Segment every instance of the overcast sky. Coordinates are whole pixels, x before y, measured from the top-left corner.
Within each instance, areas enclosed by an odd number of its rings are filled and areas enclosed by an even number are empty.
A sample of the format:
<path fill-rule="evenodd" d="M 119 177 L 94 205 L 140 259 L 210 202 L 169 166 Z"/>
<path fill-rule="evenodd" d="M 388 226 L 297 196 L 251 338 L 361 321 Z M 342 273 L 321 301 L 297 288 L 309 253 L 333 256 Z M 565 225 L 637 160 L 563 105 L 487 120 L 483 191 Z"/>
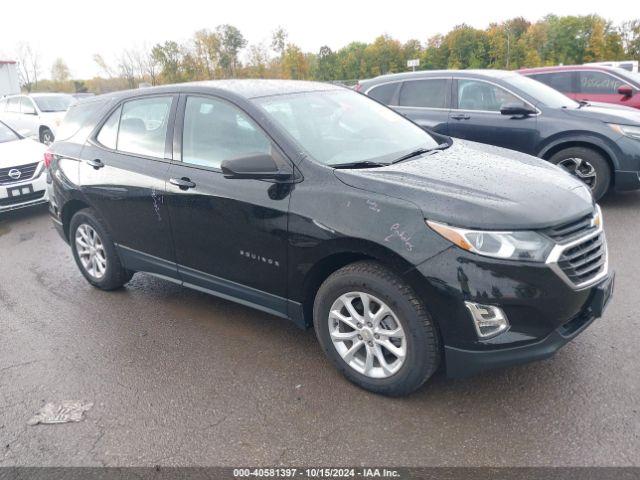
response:
<path fill-rule="evenodd" d="M 40 53 L 43 63 L 43 76 L 48 77 L 51 64 L 56 57 L 63 57 L 75 78 L 89 78 L 99 73 L 91 57 L 98 52 L 111 62 L 124 48 L 148 46 L 169 39 L 185 41 L 197 30 L 227 23 L 237 26 L 250 43 L 269 42 L 271 32 L 280 25 L 288 31 L 290 40 L 306 51 L 316 52 L 322 44 L 337 49 L 355 40 L 368 42 L 384 32 L 402 41 L 413 38 L 423 41 L 437 33 L 445 33 L 456 24 L 465 23 L 484 29 L 489 23 L 519 16 L 535 21 L 549 13 L 561 15 L 597 13 L 617 24 L 629 18 L 628 8 L 616 8 L 625 4 L 630 8 L 633 2 L 609 3 L 598 0 L 543 0 L 527 1 L 463 0 L 439 2 L 423 0 L 413 1 L 397 0 L 382 2 L 355 0 L 292 1 L 288 0 L 183 0 L 167 2 L 142 0 L 75 1 L 59 0 L 55 2 L 38 0 L 22 1 L 4 0 L 1 7 L 0 58 L 12 57 L 19 42 L 28 42 Z"/>

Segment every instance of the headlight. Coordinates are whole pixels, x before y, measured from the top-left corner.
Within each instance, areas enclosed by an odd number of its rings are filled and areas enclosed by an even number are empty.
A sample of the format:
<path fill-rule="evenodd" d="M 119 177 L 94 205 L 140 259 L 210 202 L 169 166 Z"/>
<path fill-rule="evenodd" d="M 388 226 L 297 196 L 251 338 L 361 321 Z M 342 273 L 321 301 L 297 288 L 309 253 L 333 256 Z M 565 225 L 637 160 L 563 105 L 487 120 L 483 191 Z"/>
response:
<path fill-rule="evenodd" d="M 617 132 L 628 137 L 638 140 L 640 140 L 640 126 L 633 126 L 613 124 L 608 124 L 612 129 Z"/>
<path fill-rule="evenodd" d="M 480 255 L 503 259 L 522 260 L 536 262 L 544 262 L 554 245 L 551 240 L 533 231 L 480 231 L 454 227 L 437 222 L 426 220 L 427 225 L 439 234 L 459 247 L 463 249 Z"/>

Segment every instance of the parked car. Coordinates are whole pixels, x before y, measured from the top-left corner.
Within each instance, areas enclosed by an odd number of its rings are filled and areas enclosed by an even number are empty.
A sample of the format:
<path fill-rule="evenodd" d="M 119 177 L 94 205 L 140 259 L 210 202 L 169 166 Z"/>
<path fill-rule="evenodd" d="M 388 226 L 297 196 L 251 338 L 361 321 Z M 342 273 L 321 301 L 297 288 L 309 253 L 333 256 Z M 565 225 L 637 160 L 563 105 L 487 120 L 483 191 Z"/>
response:
<path fill-rule="evenodd" d="M 584 65 L 606 66 L 619 68 L 630 72 L 639 73 L 639 62 L 636 60 L 628 60 L 626 61 L 617 61 L 599 62 L 595 62 L 587 63 Z"/>
<path fill-rule="evenodd" d="M 54 141 L 56 131 L 70 106 L 76 101 L 73 96 L 67 94 L 45 93 L 34 93 L 36 94 L 10 96 L 0 100 L 0 120 L 22 135 L 34 138 L 47 145 Z"/>
<path fill-rule="evenodd" d="M 569 66 L 549 67 L 521 70 L 519 73 L 544 83 L 577 101 L 600 102 L 610 104 L 620 105 L 640 109 L 640 74 L 631 72 L 618 68 L 603 66 L 584 66 Z"/>
<path fill-rule="evenodd" d="M 0 122 L 0 213 L 16 209 L 48 202 L 44 170 L 44 155 L 46 147 L 40 143 L 23 137 L 2 122 Z"/>
<path fill-rule="evenodd" d="M 357 385 L 382 394 L 401 395 L 417 389 L 443 364 L 450 377 L 548 357 L 602 314 L 613 286 L 601 214 L 586 186 L 557 167 L 529 155 L 429 133 L 390 109 L 347 88 L 312 82 L 248 80 L 181 84 L 100 96 L 71 107 L 62 133 L 51 147 L 49 169 L 50 213 L 58 232 L 70 244 L 77 266 L 90 284 L 107 291 L 124 286 L 136 272 L 144 272 L 288 319 L 305 328 L 314 326 L 321 346 L 335 366 Z"/>
<path fill-rule="evenodd" d="M 425 71 L 382 76 L 359 83 L 358 90 L 390 106 L 422 126 L 442 134 L 508 148 L 540 157 L 562 167 L 586 183 L 591 189 L 595 198 L 599 199 L 611 188 L 618 190 L 640 189 L 640 114 L 634 110 L 601 108 L 578 103 L 544 84 L 513 72 L 484 70 L 480 71 L 465 70 L 461 71 Z"/>

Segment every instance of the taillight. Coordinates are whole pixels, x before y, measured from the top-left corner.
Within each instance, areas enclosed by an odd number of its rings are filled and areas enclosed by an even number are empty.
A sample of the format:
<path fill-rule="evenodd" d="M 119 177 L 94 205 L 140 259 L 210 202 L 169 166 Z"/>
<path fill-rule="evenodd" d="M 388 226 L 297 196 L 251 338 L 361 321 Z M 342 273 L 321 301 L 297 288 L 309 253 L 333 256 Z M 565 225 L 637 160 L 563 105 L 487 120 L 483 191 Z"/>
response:
<path fill-rule="evenodd" d="M 50 150 L 46 150 L 44 154 L 44 164 L 47 169 L 49 168 L 52 162 L 53 158 L 54 157 L 52 152 Z"/>

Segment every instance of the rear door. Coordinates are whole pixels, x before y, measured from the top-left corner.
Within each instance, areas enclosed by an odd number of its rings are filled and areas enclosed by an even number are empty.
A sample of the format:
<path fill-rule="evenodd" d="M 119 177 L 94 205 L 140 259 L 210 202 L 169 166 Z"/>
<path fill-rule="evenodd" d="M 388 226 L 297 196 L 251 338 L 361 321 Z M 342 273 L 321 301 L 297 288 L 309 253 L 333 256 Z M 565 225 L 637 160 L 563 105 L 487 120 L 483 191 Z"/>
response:
<path fill-rule="evenodd" d="M 557 72 L 545 72 L 527 75 L 531 78 L 547 85 L 573 99 L 577 99 L 578 95 L 577 78 L 577 72 L 573 71 L 559 71 Z"/>
<path fill-rule="evenodd" d="M 408 117 L 421 126 L 442 134 L 448 134 L 448 122 L 451 102 L 451 77 L 408 80 L 402 82 L 396 96 L 396 101 L 393 108 Z"/>
<path fill-rule="evenodd" d="M 449 116 L 449 132 L 451 136 L 487 144 L 499 146 L 527 153 L 534 154 L 535 146 L 538 138 L 537 123 L 537 115 L 521 116 L 501 115 L 500 110 L 503 105 L 516 103 L 535 109 L 532 105 L 508 90 L 492 82 L 477 79 L 459 78 L 454 80 L 454 96 L 453 107 Z"/>
<path fill-rule="evenodd" d="M 231 102 L 215 96 L 185 95 L 181 99 L 174 141 L 176 157 L 169 170 L 167 199 L 179 272 L 185 284 L 233 298 L 278 315 L 286 315 L 287 243 L 287 225 L 290 194 L 295 184 L 249 179 L 226 179 L 220 169 L 222 161 L 254 154 L 270 154 L 277 160 L 288 163 L 270 138 L 247 113 Z"/>
<path fill-rule="evenodd" d="M 165 200 L 165 182 L 171 159 L 171 141 L 177 96 L 167 94 L 133 98 L 122 103 L 109 113 L 93 139 L 89 141 L 83 150 L 80 165 L 81 192 L 106 222 L 127 268 L 176 277 L 177 273 L 170 235 L 169 220 Z"/>

